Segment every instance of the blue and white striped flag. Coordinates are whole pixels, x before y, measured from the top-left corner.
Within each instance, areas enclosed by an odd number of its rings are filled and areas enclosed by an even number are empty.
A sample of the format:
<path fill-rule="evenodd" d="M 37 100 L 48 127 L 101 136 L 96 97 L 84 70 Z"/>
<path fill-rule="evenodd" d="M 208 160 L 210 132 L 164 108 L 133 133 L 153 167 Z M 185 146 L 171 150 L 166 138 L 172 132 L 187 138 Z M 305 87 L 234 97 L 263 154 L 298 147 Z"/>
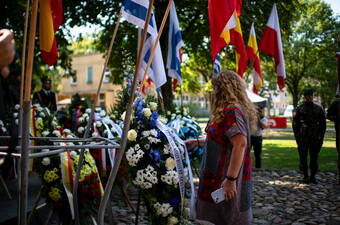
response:
<path fill-rule="evenodd" d="M 124 0 L 123 5 L 121 12 L 123 18 L 129 22 L 141 28 L 144 28 L 145 20 L 149 4 L 149 0 Z M 143 75 L 150 57 L 152 48 L 154 45 L 158 32 L 154 14 L 152 11 L 151 15 L 147 35 L 142 53 L 142 58 L 141 67 L 139 72 L 138 77 L 140 81 L 143 79 Z M 166 77 L 161 49 L 159 43 L 157 45 L 155 54 L 152 62 L 147 74 L 155 84 L 156 88 L 161 87 L 166 81 Z"/>
<path fill-rule="evenodd" d="M 214 76 L 219 74 L 221 71 L 220 55 L 218 53 L 214 62 L 213 69 L 213 74 Z"/>
<path fill-rule="evenodd" d="M 184 43 L 182 39 L 181 29 L 180 29 L 177 15 L 174 2 L 173 1 L 172 6 L 170 12 L 169 27 L 168 48 L 167 62 L 168 76 L 171 77 L 175 78 L 181 85 L 182 83 L 182 76 L 180 68 L 181 61 L 181 49 L 184 45 Z"/>

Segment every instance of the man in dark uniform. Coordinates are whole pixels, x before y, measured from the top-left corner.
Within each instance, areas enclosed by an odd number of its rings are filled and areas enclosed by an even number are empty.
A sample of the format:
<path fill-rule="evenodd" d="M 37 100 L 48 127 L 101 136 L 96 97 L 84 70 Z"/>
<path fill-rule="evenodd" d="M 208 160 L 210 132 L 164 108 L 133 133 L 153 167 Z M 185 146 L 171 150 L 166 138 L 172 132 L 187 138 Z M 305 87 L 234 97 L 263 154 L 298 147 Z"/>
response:
<path fill-rule="evenodd" d="M 296 141 L 298 146 L 298 150 L 300 159 L 300 169 L 303 173 L 304 176 L 303 181 L 305 183 L 317 183 L 315 176 L 318 169 L 318 155 L 322 146 L 325 132 L 326 128 L 326 122 L 325 113 L 322 106 L 318 105 L 313 102 L 313 98 L 314 90 L 310 89 L 304 91 L 305 102 L 297 107 L 293 119 L 293 128 Z M 308 163 L 307 162 L 308 152 L 310 156 L 310 162 L 309 167 L 311 174 L 309 178 L 308 170 Z"/>
<path fill-rule="evenodd" d="M 340 136 L 339 130 L 340 126 L 340 93 L 337 93 L 336 98 L 336 99 L 327 110 L 327 119 L 328 119 L 334 122 L 335 129 L 336 133 L 336 145 L 338 156 L 338 168 L 339 184 L 340 182 L 340 142 L 339 144 Z"/>
<path fill-rule="evenodd" d="M 49 108 L 51 111 L 55 111 L 57 110 L 56 99 L 55 93 L 50 90 L 51 88 L 51 81 L 48 77 L 44 77 L 41 79 L 42 83 L 42 90 L 38 92 L 34 93 L 33 99 L 33 103 L 37 103 L 41 105 L 40 106 Z"/>

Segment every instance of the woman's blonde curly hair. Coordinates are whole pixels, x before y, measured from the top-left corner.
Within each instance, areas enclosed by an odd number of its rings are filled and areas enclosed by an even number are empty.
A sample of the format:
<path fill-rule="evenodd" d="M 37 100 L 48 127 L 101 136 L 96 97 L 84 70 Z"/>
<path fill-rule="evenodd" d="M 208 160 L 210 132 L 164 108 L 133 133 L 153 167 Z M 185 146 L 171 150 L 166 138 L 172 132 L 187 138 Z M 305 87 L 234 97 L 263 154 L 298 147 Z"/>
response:
<path fill-rule="evenodd" d="M 246 93 L 246 83 L 239 75 L 232 71 L 227 70 L 222 72 L 218 75 L 213 77 L 212 82 L 213 89 L 211 103 L 211 109 L 212 113 L 211 122 L 221 122 L 225 118 L 224 113 L 225 108 L 229 105 L 235 104 L 241 106 L 245 115 L 249 122 L 251 133 L 255 132 L 257 128 L 257 112 L 253 103 L 249 99 Z"/>

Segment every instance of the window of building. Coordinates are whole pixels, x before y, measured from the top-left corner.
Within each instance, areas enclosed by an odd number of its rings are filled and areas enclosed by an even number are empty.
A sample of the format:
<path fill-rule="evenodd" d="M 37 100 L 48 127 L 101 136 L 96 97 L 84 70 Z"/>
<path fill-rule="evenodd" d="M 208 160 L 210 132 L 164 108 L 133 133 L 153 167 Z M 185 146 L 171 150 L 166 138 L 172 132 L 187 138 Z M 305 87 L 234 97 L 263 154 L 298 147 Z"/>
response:
<path fill-rule="evenodd" d="M 109 83 L 110 79 L 110 72 L 108 71 L 107 70 L 104 74 L 103 82 L 105 83 Z"/>
<path fill-rule="evenodd" d="M 101 107 L 105 107 L 105 93 L 101 93 L 99 96 L 99 104 Z"/>
<path fill-rule="evenodd" d="M 91 66 L 89 67 L 87 67 L 87 71 L 86 76 L 87 74 L 87 81 L 86 79 L 87 83 L 93 83 L 93 67 Z"/>

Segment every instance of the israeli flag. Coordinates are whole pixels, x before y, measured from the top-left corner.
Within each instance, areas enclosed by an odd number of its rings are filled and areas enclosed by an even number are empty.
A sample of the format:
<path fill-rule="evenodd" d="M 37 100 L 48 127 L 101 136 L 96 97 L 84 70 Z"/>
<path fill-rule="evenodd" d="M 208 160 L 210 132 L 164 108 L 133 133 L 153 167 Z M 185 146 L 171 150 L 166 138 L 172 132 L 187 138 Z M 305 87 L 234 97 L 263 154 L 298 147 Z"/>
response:
<path fill-rule="evenodd" d="M 220 55 L 218 53 L 214 62 L 213 69 L 213 74 L 214 76 L 218 75 L 221 71 Z"/>
<path fill-rule="evenodd" d="M 181 30 L 180 29 L 177 15 L 174 2 L 173 1 L 172 6 L 170 11 L 169 28 L 168 47 L 167 62 L 168 76 L 174 78 L 181 84 L 182 84 L 182 76 L 180 68 L 181 62 L 181 49 L 184 45 L 182 38 Z"/>
<path fill-rule="evenodd" d="M 131 23 L 141 28 L 144 28 L 145 21 L 149 4 L 149 0 L 125 0 L 121 11 L 122 17 Z M 149 59 L 151 54 L 152 48 L 153 47 L 158 34 L 154 13 L 152 11 L 151 15 L 146 39 L 144 45 L 142 53 L 142 58 L 141 67 L 138 74 L 138 78 L 141 82 Z M 147 74 L 154 83 L 157 88 L 161 87 L 166 81 L 166 77 L 161 49 L 158 42 L 156 49 L 154 57 L 150 67 Z"/>

